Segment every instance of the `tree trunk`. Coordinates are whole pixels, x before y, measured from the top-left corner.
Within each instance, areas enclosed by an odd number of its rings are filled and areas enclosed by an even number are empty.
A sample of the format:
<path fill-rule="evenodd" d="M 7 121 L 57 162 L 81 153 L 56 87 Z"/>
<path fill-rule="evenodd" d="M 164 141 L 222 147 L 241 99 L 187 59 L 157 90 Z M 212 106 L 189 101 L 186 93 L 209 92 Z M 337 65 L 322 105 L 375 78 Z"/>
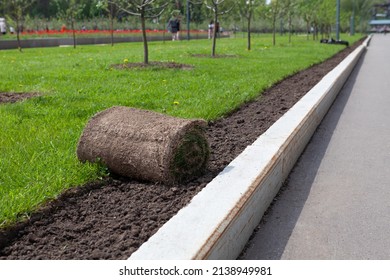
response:
<path fill-rule="evenodd" d="M 316 21 L 314 24 L 313 37 L 313 41 L 316 41 L 318 38 L 318 25 Z"/>
<path fill-rule="evenodd" d="M 113 18 L 111 14 L 110 19 L 110 25 L 111 41 L 111 46 L 114 46 L 114 37 L 113 22 Z"/>
<path fill-rule="evenodd" d="M 114 36 L 113 23 L 111 23 L 111 46 L 114 46 Z"/>
<path fill-rule="evenodd" d="M 113 24 L 114 26 L 113 21 L 114 21 L 113 12 L 113 5 L 111 2 L 110 7 L 110 11 L 109 16 L 110 24 L 111 40 L 111 46 L 114 46 L 114 37 L 113 33 L 114 35 Z"/>
<path fill-rule="evenodd" d="M 307 40 L 309 40 L 310 28 L 310 24 L 308 20 L 306 21 L 307 33 Z"/>
<path fill-rule="evenodd" d="M 76 47 L 76 39 L 74 25 L 74 20 L 72 16 L 71 21 L 71 25 L 73 37 L 73 45 L 75 49 Z"/>
<path fill-rule="evenodd" d="M 212 52 L 212 57 L 215 57 L 216 53 L 216 48 L 217 26 L 218 16 L 217 12 L 217 8 L 215 7 L 214 24 L 213 35 Z"/>
<path fill-rule="evenodd" d="M 250 11 L 248 18 L 248 38 L 247 49 L 250 50 L 251 50 L 251 18 L 252 14 Z"/>
<path fill-rule="evenodd" d="M 144 63 L 147 64 L 149 63 L 148 52 L 148 45 L 146 33 L 145 19 L 145 15 L 143 10 L 141 13 L 141 18 L 142 34 L 143 38 L 144 52 Z"/>
<path fill-rule="evenodd" d="M 21 53 L 22 51 L 22 49 L 20 39 L 20 24 L 19 19 L 16 19 L 16 29 L 17 39 L 18 49 Z"/>
<path fill-rule="evenodd" d="M 292 33 L 292 17 L 293 16 L 289 15 L 289 20 L 288 18 L 289 24 L 289 43 L 291 43 L 292 39 L 291 41 Z"/>
<path fill-rule="evenodd" d="M 276 14 L 274 14 L 273 17 L 273 46 L 277 45 L 276 44 Z"/>

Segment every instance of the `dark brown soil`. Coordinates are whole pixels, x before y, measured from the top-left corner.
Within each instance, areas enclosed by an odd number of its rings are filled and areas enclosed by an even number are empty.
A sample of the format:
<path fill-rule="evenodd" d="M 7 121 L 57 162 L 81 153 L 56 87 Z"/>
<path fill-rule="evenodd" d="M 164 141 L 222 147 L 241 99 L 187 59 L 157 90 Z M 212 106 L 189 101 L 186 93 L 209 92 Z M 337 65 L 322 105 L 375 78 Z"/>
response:
<path fill-rule="evenodd" d="M 25 99 L 33 97 L 39 95 L 36 93 L 24 93 L 4 92 L 0 92 L 0 104 L 3 103 L 12 103 L 24 100 Z"/>
<path fill-rule="evenodd" d="M 190 70 L 194 68 L 192 65 L 176 63 L 177 62 L 160 62 L 156 61 L 158 62 L 149 62 L 148 64 L 144 63 L 127 63 L 112 65 L 113 68 L 120 69 L 145 68 L 168 68 L 173 69 Z"/>
<path fill-rule="evenodd" d="M 126 259 L 143 243 L 184 206 L 231 161 L 264 132 L 321 79 L 327 73 L 331 70 L 354 49 L 356 45 L 345 49 L 327 61 L 287 78 L 264 93 L 260 98 L 241 107 L 230 115 L 209 124 L 207 133 L 211 148 L 210 165 L 205 175 L 185 185 L 171 186 L 140 182 L 117 177 L 112 177 L 70 190 L 38 212 L 33 214 L 29 220 L 13 227 L 0 231 L 0 259 Z M 1 103 L 4 95 L 0 95 Z"/>
<path fill-rule="evenodd" d="M 208 54 L 192 54 L 193 57 L 210 58 L 231 58 L 240 57 L 237 55 L 220 54 L 214 54 L 216 55 L 212 56 Z"/>

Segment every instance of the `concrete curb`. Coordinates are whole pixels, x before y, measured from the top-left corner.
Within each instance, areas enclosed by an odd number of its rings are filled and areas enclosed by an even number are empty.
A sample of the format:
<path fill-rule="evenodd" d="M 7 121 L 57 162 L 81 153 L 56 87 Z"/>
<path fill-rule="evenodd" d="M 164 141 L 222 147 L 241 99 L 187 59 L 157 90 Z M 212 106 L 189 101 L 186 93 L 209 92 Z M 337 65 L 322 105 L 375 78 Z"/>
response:
<path fill-rule="evenodd" d="M 333 70 L 329 73 L 293 107 L 251 145 L 249 146 L 235 159 L 197 195 L 193 198 L 189 205 L 183 208 L 135 252 L 131 255 L 130 260 L 164 259 L 169 260 L 214 259 L 236 259 L 243 249 L 254 229 L 260 221 L 264 213 L 274 198 L 304 149 L 341 89 L 361 56 L 367 47 L 371 37 L 370 37 Z"/>

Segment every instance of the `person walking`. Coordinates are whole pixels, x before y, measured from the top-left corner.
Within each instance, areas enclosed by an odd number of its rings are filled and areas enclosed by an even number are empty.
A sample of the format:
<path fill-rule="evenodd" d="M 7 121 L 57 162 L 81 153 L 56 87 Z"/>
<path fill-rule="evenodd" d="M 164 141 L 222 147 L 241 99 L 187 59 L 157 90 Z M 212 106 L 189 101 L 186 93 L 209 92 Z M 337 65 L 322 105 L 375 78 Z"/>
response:
<path fill-rule="evenodd" d="M 172 13 L 172 17 L 169 21 L 168 24 L 168 31 L 172 33 L 172 41 L 178 40 L 180 39 L 179 35 L 180 31 L 180 21 L 179 17 L 177 13 Z"/>
<path fill-rule="evenodd" d="M 214 27 L 214 22 L 215 21 L 211 20 L 208 26 L 208 39 L 211 39 L 213 37 Z"/>

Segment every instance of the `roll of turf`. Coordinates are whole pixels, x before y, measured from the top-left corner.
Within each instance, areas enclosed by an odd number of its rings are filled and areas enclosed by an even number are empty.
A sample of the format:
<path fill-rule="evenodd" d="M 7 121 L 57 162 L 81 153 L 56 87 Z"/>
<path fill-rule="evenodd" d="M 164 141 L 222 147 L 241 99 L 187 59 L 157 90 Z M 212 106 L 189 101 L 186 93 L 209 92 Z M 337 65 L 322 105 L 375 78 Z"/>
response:
<path fill-rule="evenodd" d="M 197 119 L 182 119 L 150 111 L 120 106 L 115 106 L 97 114 L 90 119 L 83 131 L 77 147 L 77 155 L 80 161 L 101 162 L 111 171 L 119 175 L 139 180 L 173 184 L 187 181 L 201 174 L 206 168 L 209 157 L 209 145 L 205 133 L 206 121 Z"/>

